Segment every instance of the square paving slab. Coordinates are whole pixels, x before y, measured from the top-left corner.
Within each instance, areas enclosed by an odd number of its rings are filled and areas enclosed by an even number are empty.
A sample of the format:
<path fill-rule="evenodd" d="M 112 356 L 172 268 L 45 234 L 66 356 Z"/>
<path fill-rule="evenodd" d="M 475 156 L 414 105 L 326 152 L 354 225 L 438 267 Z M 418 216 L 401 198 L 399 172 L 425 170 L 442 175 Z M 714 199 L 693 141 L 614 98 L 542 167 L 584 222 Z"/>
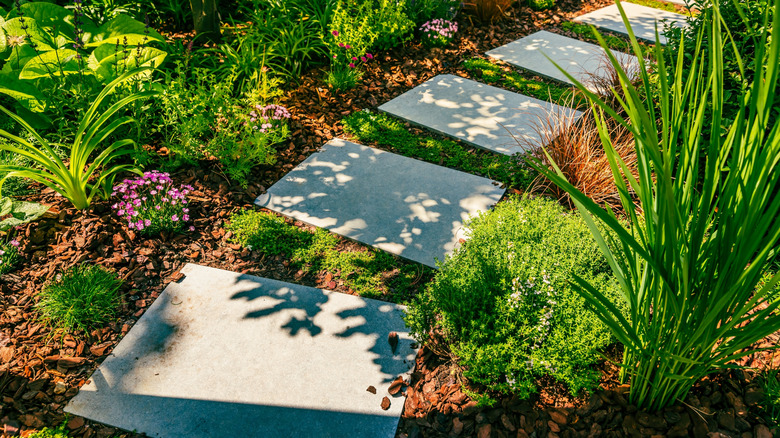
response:
<path fill-rule="evenodd" d="M 663 34 L 663 25 L 661 20 L 666 20 L 679 27 L 686 26 L 685 15 L 630 3 L 623 2 L 622 5 L 636 37 L 651 42 L 655 43 L 655 27 L 657 22 L 660 36 L 660 43 L 666 44 L 666 38 Z M 622 34 L 628 35 L 627 29 L 624 24 L 617 5 L 613 4 L 573 19 L 573 21 L 588 24 Z"/>
<path fill-rule="evenodd" d="M 550 60 L 551 59 L 575 78 L 593 90 L 597 88 L 593 84 L 594 75 L 600 77 L 604 76 L 605 67 L 609 62 L 603 48 L 597 45 L 581 41 L 546 31 L 540 31 L 485 53 L 489 56 L 501 60 L 539 75 L 574 85 Z M 637 57 L 612 50 L 613 54 L 621 64 L 631 69 L 638 69 L 638 62 Z"/>
<path fill-rule="evenodd" d="M 552 113 L 566 116 L 579 115 L 578 111 L 453 75 L 439 75 L 386 103 L 380 106 L 380 110 L 435 131 L 460 139 L 474 146 L 509 155 L 526 151 L 513 137 L 536 144 L 542 142 L 539 130 L 543 128 L 541 121 L 546 119 Z"/>
<path fill-rule="evenodd" d="M 335 138 L 291 171 L 256 200 L 256 204 L 282 214 L 434 268 L 436 259 L 443 261 L 445 254 L 451 253 L 463 235 L 462 224 L 471 216 L 487 210 L 503 196 L 504 190 L 488 179 Z"/>
<path fill-rule="evenodd" d="M 183 269 L 184 279 L 169 285 L 65 408 L 67 412 L 117 427 L 157 437 L 394 437 L 405 399 L 388 395 L 389 385 L 397 376 L 411 372 L 416 354 L 402 320 L 403 306 L 190 264 Z M 390 331 L 401 335 L 394 354 L 388 341 Z M 380 405 L 386 395 L 392 402 L 386 411 Z M 366 391 L 372 385 L 377 394 Z"/>

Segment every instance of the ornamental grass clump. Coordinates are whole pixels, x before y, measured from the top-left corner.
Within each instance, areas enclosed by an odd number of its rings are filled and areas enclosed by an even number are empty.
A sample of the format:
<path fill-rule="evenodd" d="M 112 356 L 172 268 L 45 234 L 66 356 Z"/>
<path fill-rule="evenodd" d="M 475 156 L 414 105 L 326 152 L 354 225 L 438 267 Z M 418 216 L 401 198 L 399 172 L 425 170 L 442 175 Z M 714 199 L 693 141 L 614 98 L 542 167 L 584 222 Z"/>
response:
<path fill-rule="evenodd" d="M 776 62 L 762 63 L 761 59 L 780 60 L 780 38 L 769 38 L 773 29 L 780 29 L 780 14 L 763 16 L 747 93 L 736 98 L 724 93 L 724 52 L 741 62 L 742 56 L 723 25 L 717 1 L 701 12 L 705 21 L 696 34 L 695 53 L 658 44 L 651 49 L 659 72 L 673 71 L 674 83 L 664 73 L 653 78 L 623 10 L 618 1 L 634 52 L 640 63 L 641 85 L 635 86 L 608 49 L 606 53 L 618 71 L 624 99 L 621 103 L 625 118 L 569 74 L 569 78 L 591 99 L 602 141 L 627 219 L 626 225 L 571 184 L 560 171 L 552 170 L 535 160 L 530 164 L 569 193 L 598 243 L 622 289 L 629 310 L 627 316 L 593 282 L 576 275 L 576 289 L 624 347 L 622 378 L 630 380 L 629 401 L 642 409 L 658 410 L 684 399 L 696 381 L 719 368 L 735 366 L 733 361 L 753 352 L 757 342 L 780 329 L 779 301 L 772 301 L 771 293 L 780 276 L 776 274 L 760 288 L 756 287 L 775 255 L 780 232 L 780 124 L 773 110 L 774 93 L 780 81 L 780 65 Z M 639 176 L 633 177 L 608 134 L 610 117 L 632 132 Z M 739 107 L 733 120 L 722 133 L 727 98 Z M 603 48 L 607 46 L 603 36 L 593 31 Z M 643 213 L 633 206 L 636 199 Z M 642 96 L 655 96 L 652 102 Z"/>
<path fill-rule="evenodd" d="M 80 330 L 88 332 L 105 325 L 115 317 L 121 304 L 120 290 L 122 282 L 115 273 L 111 272 L 100 266 L 89 264 L 72 266 L 54 280 L 46 284 L 41 290 L 36 308 L 42 321 L 51 327 L 69 332 Z"/>
<path fill-rule="evenodd" d="M 430 47 L 444 47 L 449 45 L 458 29 L 458 26 L 456 22 L 444 19 L 433 19 L 423 24 L 420 28 L 423 44 Z"/>
<path fill-rule="evenodd" d="M 128 228 L 136 230 L 145 235 L 158 235 L 163 232 L 180 232 L 190 220 L 188 204 L 186 196 L 193 188 L 189 185 L 182 185 L 176 188 L 168 173 L 152 171 L 144 173 L 141 177 L 133 179 L 126 179 L 116 186 L 112 195 L 121 199 L 111 207 L 119 217 L 127 222 Z"/>

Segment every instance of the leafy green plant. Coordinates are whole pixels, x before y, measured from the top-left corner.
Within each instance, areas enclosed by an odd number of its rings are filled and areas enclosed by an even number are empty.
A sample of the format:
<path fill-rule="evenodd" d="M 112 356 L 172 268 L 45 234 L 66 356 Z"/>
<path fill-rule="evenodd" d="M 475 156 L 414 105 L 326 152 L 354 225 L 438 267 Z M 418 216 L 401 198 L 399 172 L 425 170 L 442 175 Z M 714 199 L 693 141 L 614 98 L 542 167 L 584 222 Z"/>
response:
<path fill-rule="evenodd" d="M 421 278 L 430 275 L 430 270 L 413 264 L 399 264 L 394 258 L 385 252 L 367 248 L 363 250 L 340 250 L 340 238 L 319 227 L 313 234 L 288 223 L 282 218 L 269 213 L 246 210 L 234 213 L 225 228 L 233 234 L 232 241 L 247 248 L 259 251 L 270 256 L 282 256 L 290 258 L 295 266 L 307 273 L 315 274 L 324 270 L 341 278 L 345 285 L 362 296 L 404 298 Z"/>
<path fill-rule="evenodd" d="M 570 184 L 563 176 L 535 162 L 531 164 L 569 193 L 588 224 L 623 291 L 629 309 L 627 317 L 590 280 L 575 277 L 577 289 L 624 347 L 622 375 L 631 381 L 629 401 L 639 407 L 657 410 L 685 398 L 695 382 L 719 367 L 732 367 L 731 361 L 751 353 L 756 342 L 780 329 L 780 316 L 776 312 L 780 302 L 769 300 L 780 274 L 756 289 L 779 240 L 780 182 L 780 125 L 771 110 L 779 80 L 780 65 L 763 59 L 780 60 L 780 38 L 769 38 L 770 29 L 780 29 L 780 14 L 765 13 L 753 63 L 754 71 L 747 94 L 737 99 L 736 117 L 722 136 L 720 131 L 727 97 L 724 92 L 725 52 L 741 61 L 743 55 L 725 29 L 718 4 L 702 12 L 705 25 L 698 29 L 693 63 L 688 68 L 684 47 L 654 46 L 657 71 L 673 70 L 674 83 L 663 74 L 652 80 L 636 37 L 629 31 L 633 50 L 640 59 L 641 86 L 635 87 L 612 55 L 610 60 L 620 74 L 625 98 L 622 104 L 626 119 L 579 83 L 578 88 L 592 100 L 603 142 L 629 223 L 625 225 Z M 634 135 L 639 178 L 632 177 L 607 135 L 606 116 L 615 119 Z M 643 213 L 640 217 L 632 205 L 636 197 Z M 618 1 L 625 25 L 631 27 Z M 657 103 L 642 96 L 657 95 Z M 603 48 L 607 43 L 595 32 Z"/>
<path fill-rule="evenodd" d="M 575 275 L 589 279 L 601 292 L 616 302 L 620 302 L 617 284 L 609 274 L 609 268 L 584 222 L 576 214 L 568 213 L 552 199 L 512 198 L 499 203 L 492 212 L 484 213 L 467 224 L 467 239 L 457 251 L 443 263 L 430 286 L 408 306 L 406 321 L 416 339 L 426 343 L 441 336 L 447 344 L 466 378 L 496 391 L 514 393 L 524 399 L 536 390 L 535 381 L 539 376 L 548 375 L 566 384 L 573 393 L 593 388 L 599 373 L 590 366 L 598 359 L 598 350 L 611 342 L 609 331 L 585 306 L 585 302 L 570 286 L 570 279 Z"/>
<path fill-rule="evenodd" d="M 135 179 L 126 179 L 113 188 L 112 196 L 118 197 L 118 202 L 112 205 L 112 208 L 120 218 L 126 221 L 128 228 L 137 230 L 143 234 L 153 236 L 165 232 L 177 232 L 182 230 L 190 220 L 187 195 L 193 188 L 187 184 L 176 188 L 169 174 L 156 171 L 150 171 Z"/>
<path fill-rule="evenodd" d="M 497 180 L 513 187 L 527 187 L 533 178 L 523 160 L 519 160 L 505 155 L 468 149 L 453 140 L 417 136 L 408 131 L 400 121 L 384 113 L 372 113 L 365 110 L 351 114 L 342 120 L 345 132 L 351 135 L 363 144 L 374 144 L 397 152 L 403 155 L 481 175 Z"/>
<path fill-rule="evenodd" d="M 416 24 L 405 14 L 405 0 L 340 0 L 333 14 L 330 29 L 337 32 L 341 37 L 343 42 L 359 52 L 364 52 L 372 50 L 386 50 L 410 40 Z"/>
<path fill-rule="evenodd" d="M 527 0 L 529 1 L 529 5 L 532 9 L 537 10 L 542 10 L 551 8 L 555 6 L 555 0 Z"/>
<path fill-rule="evenodd" d="M 406 14 L 418 27 L 428 21 L 435 19 L 445 19 L 450 20 L 454 19 L 457 14 L 460 10 L 462 6 L 462 2 L 458 0 L 408 0 L 406 4 Z"/>
<path fill-rule="evenodd" d="M 133 152 L 134 141 L 129 139 L 117 140 L 102 149 L 98 149 L 119 127 L 134 122 L 130 116 L 123 116 L 111 121 L 112 117 L 130 103 L 153 96 L 152 92 L 136 93 L 122 99 L 101 111 L 101 104 L 118 86 L 137 75 L 149 70 L 149 68 L 140 68 L 124 74 L 114 80 L 105 87 L 85 113 L 77 129 L 75 138 L 69 148 L 69 159 L 66 163 L 56 154 L 52 145 L 21 117 L 0 106 L 0 110 L 21 125 L 34 139 L 35 143 L 0 129 L 0 135 L 13 144 L 0 143 L 0 149 L 28 158 L 33 164 L 29 166 L 11 165 L 0 165 L 0 172 L 8 172 L 0 184 L 8 177 L 24 177 L 42 184 L 65 197 L 78 209 L 88 208 L 95 196 L 99 194 L 107 199 L 114 177 L 120 172 L 136 170 L 133 165 L 114 163 L 120 158 Z"/>
<path fill-rule="evenodd" d="M 275 146 L 290 136 L 288 121 L 291 115 L 283 107 L 273 104 L 282 93 L 277 89 L 281 82 L 278 78 L 273 78 L 264 70 L 259 70 L 259 84 L 243 98 L 233 98 L 233 80 L 229 77 L 220 81 L 216 75 L 205 69 L 197 68 L 187 71 L 180 62 L 174 71 L 168 74 L 157 103 L 161 117 L 158 129 L 169 152 L 169 167 L 213 157 L 218 159 L 229 176 L 239 182 L 246 183 L 246 177 L 253 166 L 275 163 Z"/>
<path fill-rule="evenodd" d="M 162 36 L 148 26 L 120 13 L 98 28 L 86 15 L 80 3 L 71 11 L 55 4 L 42 2 L 18 3 L 5 20 L 0 17 L 1 40 L 11 42 L 0 46 L 0 92 L 17 100 L 19 111 L 34 112 L 41 123 L 50 122 L 52 118 L 67 118 L 68 113 L 81 113 L 102 87 L 128 71 L 142 67 L 160 67 L 168 53 L 151 45 L 164 43 Z"/>
<path fill-rule="evenodd" d="M 87 332 L 103 326 L 112 320 L 115 316 L 121 303 L 119 291 L 123 282 L 113 273 L 98 265 L 88 264 L 83 264 L 72 267 L 44 286 L 39 294 L 40 298 L 36 306 L 40 319 L 51 327 L 69 332 L 80 330 Z"/>
<path fill-rule="evenodd" d="M 720 131 L 725 132 L 734 120 L 739 109 L 741 97 L 748 92 L 755 71 L 754 66 L 763 66 L 776 61 L 765 57 L 770 54 L 765 50 L 757 51 L 757 45 L 761 44 L 761 34 L 766 31 L 764 17 L 766 12 L 771 23 L 775 8 L 772 0 L 758 0 L 746 2 L 735 2 L 731 0 L 717 0 L 723 23 L 728 29 L 731 37 L 730 44 L 735 44 L 735 50 L 725 50 L 723 54 L 724 74 L 724 105 Z M 669 45 L 684 47 L 685 53 L 684 59 L 686 70 L 694 64 L 698 30 L 706 28 L 709 18 L 705 13 L 687 17 L 688 31 L 684 32 L 674 26 L 668 26 L 664 29 Z M 691 4 L 700 10 L 707 8 L 710 2 L 695 0 Z M 701 41 L 703 51 L 707 50 L 709 45 L 714 43 L 704 34 Z M 775 117 L 780 116 L 780 101 L 776 101 L 773 107 Z M 672 63 L 676 57 L 676 53 L 666 53 L 668 63 Z M 765 58 L 754 62 L 759 53 Z M 712 117 L 706 117 L 705 123 L 710 123 Z M 774 93 L 780 93 L 780 87 Z M 704 131 L 708 130 L 706 125 Z"/>
<path fill-rule="evenodd" d="M 762 405 L 769 420 L 776 425 L 780 426 L 780 372 L 775 369 L 767 369 L 760 375 L 759 380 L 764 393 L 764 399 Z"/>
<path fill-rule="evenodd" d="M 57 427 L 53 429 L 46 427 L 40 430 L 27 435 L 27 438 L 68 438 L 67 427 L 66 422 Z"/>
<path fill-rule="evenodd" d="M 463 67 L 479 79 L 489 84 L 498 84 L 502 86 L 541 100 L 545 100 L 568 106 L 580 107 L 586 103 L 585 99 L 574 92 L 571 88 L 556 84 L 544 82 L 526 78 L 516 71 L 505 69 L 489 60 L 481 58 L 472 58 L 463 62 Z"/>
<path fill-rule="evenodd" d="M 362 77 L 363 73 L 361 66 L 374 59 L 374 57 L 371 53 L 359 50 L 344 42 L 340 42 L 341 36 L 338 31 L 334 30 L 331 33 L 334 40 L 331 51 L 332 55 L 331 68 L 326 78 L 326 82 L 334 89 L 338 91 L 354 88 L 359 82 Z"/>

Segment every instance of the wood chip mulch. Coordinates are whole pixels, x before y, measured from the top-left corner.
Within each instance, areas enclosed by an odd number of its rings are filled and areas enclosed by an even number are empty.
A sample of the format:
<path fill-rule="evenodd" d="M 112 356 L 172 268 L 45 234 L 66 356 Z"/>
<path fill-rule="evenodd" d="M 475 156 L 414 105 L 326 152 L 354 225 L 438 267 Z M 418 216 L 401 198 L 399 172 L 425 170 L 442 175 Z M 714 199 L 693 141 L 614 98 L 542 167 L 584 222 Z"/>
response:
<path fill-rule="evenodd" d="M 111 213 L 108 202 L 98 201 L 87 211 L 74 211 L 62 198 L 44 190 L 30 199 L 53 206 L 43 219 L 24 228 L 23 253 L 25 259 L 18 270 L 0 278 L 0 436 L 24 436 L 41 427 L 56 427 L 64 421 L 63 407 L 166 286 L 180 277 L 178 270 L 187 262 L 351 293 L 338 278 L 330 273 L 305 274 L 282 257 L 271 257 L 231 244 L 222 226 L 233 210 L 251 207 L 254 199 L 329 139 L 343 134 L 338 120 L 356 110 L 372 109 L 440 73 L 466 74 L 458 67 L 465 60 L 543 28 L 550 28 L 570 18 L 611 3 L 607 0 L 588 2 L 563 0 L 551 11 L 537 12 L 525 7 L 514 7 L 508 20 L 493 24 L 469 23 L 468 16 L 459 16 L 461 32 L 452 48 L 427 50 L 415 42 L 376 57 L 378 61 L 368 65 L 362 86 L 345 93 L 333 94 L 322 81 L 324 70 L 311 71 L 283 100 L 293 115 L 291 141 L 279 148 L 279 161 L 272 167 L 259 169 L 248 188 L 232 185 L 210 162 L 173 174 L 175 182 L 195 185 L 190 206 L 196 231 L 148 240 L 125 228 Z M 550 384 L 541 395 L 527 402 L 504 396 L 491 408 L 480 407 L 462 390 L 455 367 L 447 360 L 423 348 L 410 381 L 398 381 L 392 389 L 407 398 L 397 437 L 458 436 L 498 437 L 671 436 L 768 438 L 779 433 L 760 420 L 756 408 L 761 395 L 758 387 L 745 372 L 722 373 L 700 383 L 685 403 L 657 414 L 638 411 L 626 402 L 626 388 L 605 377 L 603 388 L 590 397 L 572 398 Z M 90 333 L 72 335 L 53 332 L 36 319 L 33 307 L 42 284 L 67 267 L 83 262 L 100 264 L 116 271 L 125 280 L 124 303 L 116 323 Z M 130 433 L 72 416 L 66 424 L 72 437 L 135 436 Z M 756 356 L 747 361 L 773 360 Z M 360 247 L 345 240 L 344 247 Z M 780 366 L 780 357 L 775 357 L 775 366 Z"/>

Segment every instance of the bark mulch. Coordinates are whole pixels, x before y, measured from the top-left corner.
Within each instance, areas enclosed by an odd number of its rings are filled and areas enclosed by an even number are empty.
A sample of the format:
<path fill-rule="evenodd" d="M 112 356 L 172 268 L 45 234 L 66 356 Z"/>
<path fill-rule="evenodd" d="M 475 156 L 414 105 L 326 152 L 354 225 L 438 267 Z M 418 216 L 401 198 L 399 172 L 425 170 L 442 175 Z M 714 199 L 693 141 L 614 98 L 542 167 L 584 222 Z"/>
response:
<path fill-rule="evenodd" d="M 176 182 L 195 185 L 189 201 L 196 231 L 151 239 L 133 234 L 112 215 L 107 201 L 98 201 L 88 211 L 75 211 L 62 198 L 44 190 L 30 199 L 53 207 L 40 221 L 24 227 L 23 252 L 25 259 L 18 270 L 0 278 L 0 436 L 26 435 L 45 426 L 56 427 L 64 421 L 63 407 L 170 281 L 179 279 L 178 269 L 189 262 L 349 293 L 338 273 L 304 273 L 283 257 L 271 257 L 231 244 L 222 226 L 232 211 L 250 207 L 256 197 L 331 138 L 342 134 L 339 120 L 355 110 L 372 109 L 436 75 L 444 73 L 466 74 L 459 67 L 462 61 L 540 29 L 553 27 L 572 17 L 611 3 L 607 0 L 587 2 L 564 0 L 552 11 L 536 12 L 527 7 L 514 7 L 508 20 L 492 24 L 470 23 L 467 16 L 459 16 L 461 32 L 452 48 L 427 50 L 414 43 L 377 56 L 377 62 L 369 65 L 362 85 L 346 93 L 333 94 L 322 81 L 324 70 L 315 70 L 303 77 L 299 86 L 287 93 L 284 103 L 293 115 L 291 140 L 279 148 L 279 161 L 272 167 L 258 169 L 252 183 L 246 188 L 232 185 L 210 162 L 172 175 Z M 528 402 L 501 396 L 493 407 L 480 407 L 461 390 L 457 370 L 449 360 L 424 348 L 418 356 L 416 371 L 402 389 L 407 397 L 398 437 L 439 436 L 519 437 L 620 436 L 723 436 L 767 438 L 779 432 L 766 426 L 756 413 L 761 391 L 744 371 L 718 374 L 700 383 L 685 403 L 657 414 L 638 411 L 626 402 L 626 387 L 618 385 L 606 370 L 603 388 L 590 397 L 571 398 L 550 382 L 542 382 L 542 394 Z M 97 263 L 114 270 L 125 280 L 124 303 L 116 322 L 91 333 L 62 334 L 53 331 L 36 320 L 34 305 L 42 284 L 67 267 L 80 263 Z M 129 436 L 133 434 L 75 417 L 66 421 L 71 436 L 86 437 Z M 351 250 L 362 246 L 346 240 L 340 246 Z"/>

